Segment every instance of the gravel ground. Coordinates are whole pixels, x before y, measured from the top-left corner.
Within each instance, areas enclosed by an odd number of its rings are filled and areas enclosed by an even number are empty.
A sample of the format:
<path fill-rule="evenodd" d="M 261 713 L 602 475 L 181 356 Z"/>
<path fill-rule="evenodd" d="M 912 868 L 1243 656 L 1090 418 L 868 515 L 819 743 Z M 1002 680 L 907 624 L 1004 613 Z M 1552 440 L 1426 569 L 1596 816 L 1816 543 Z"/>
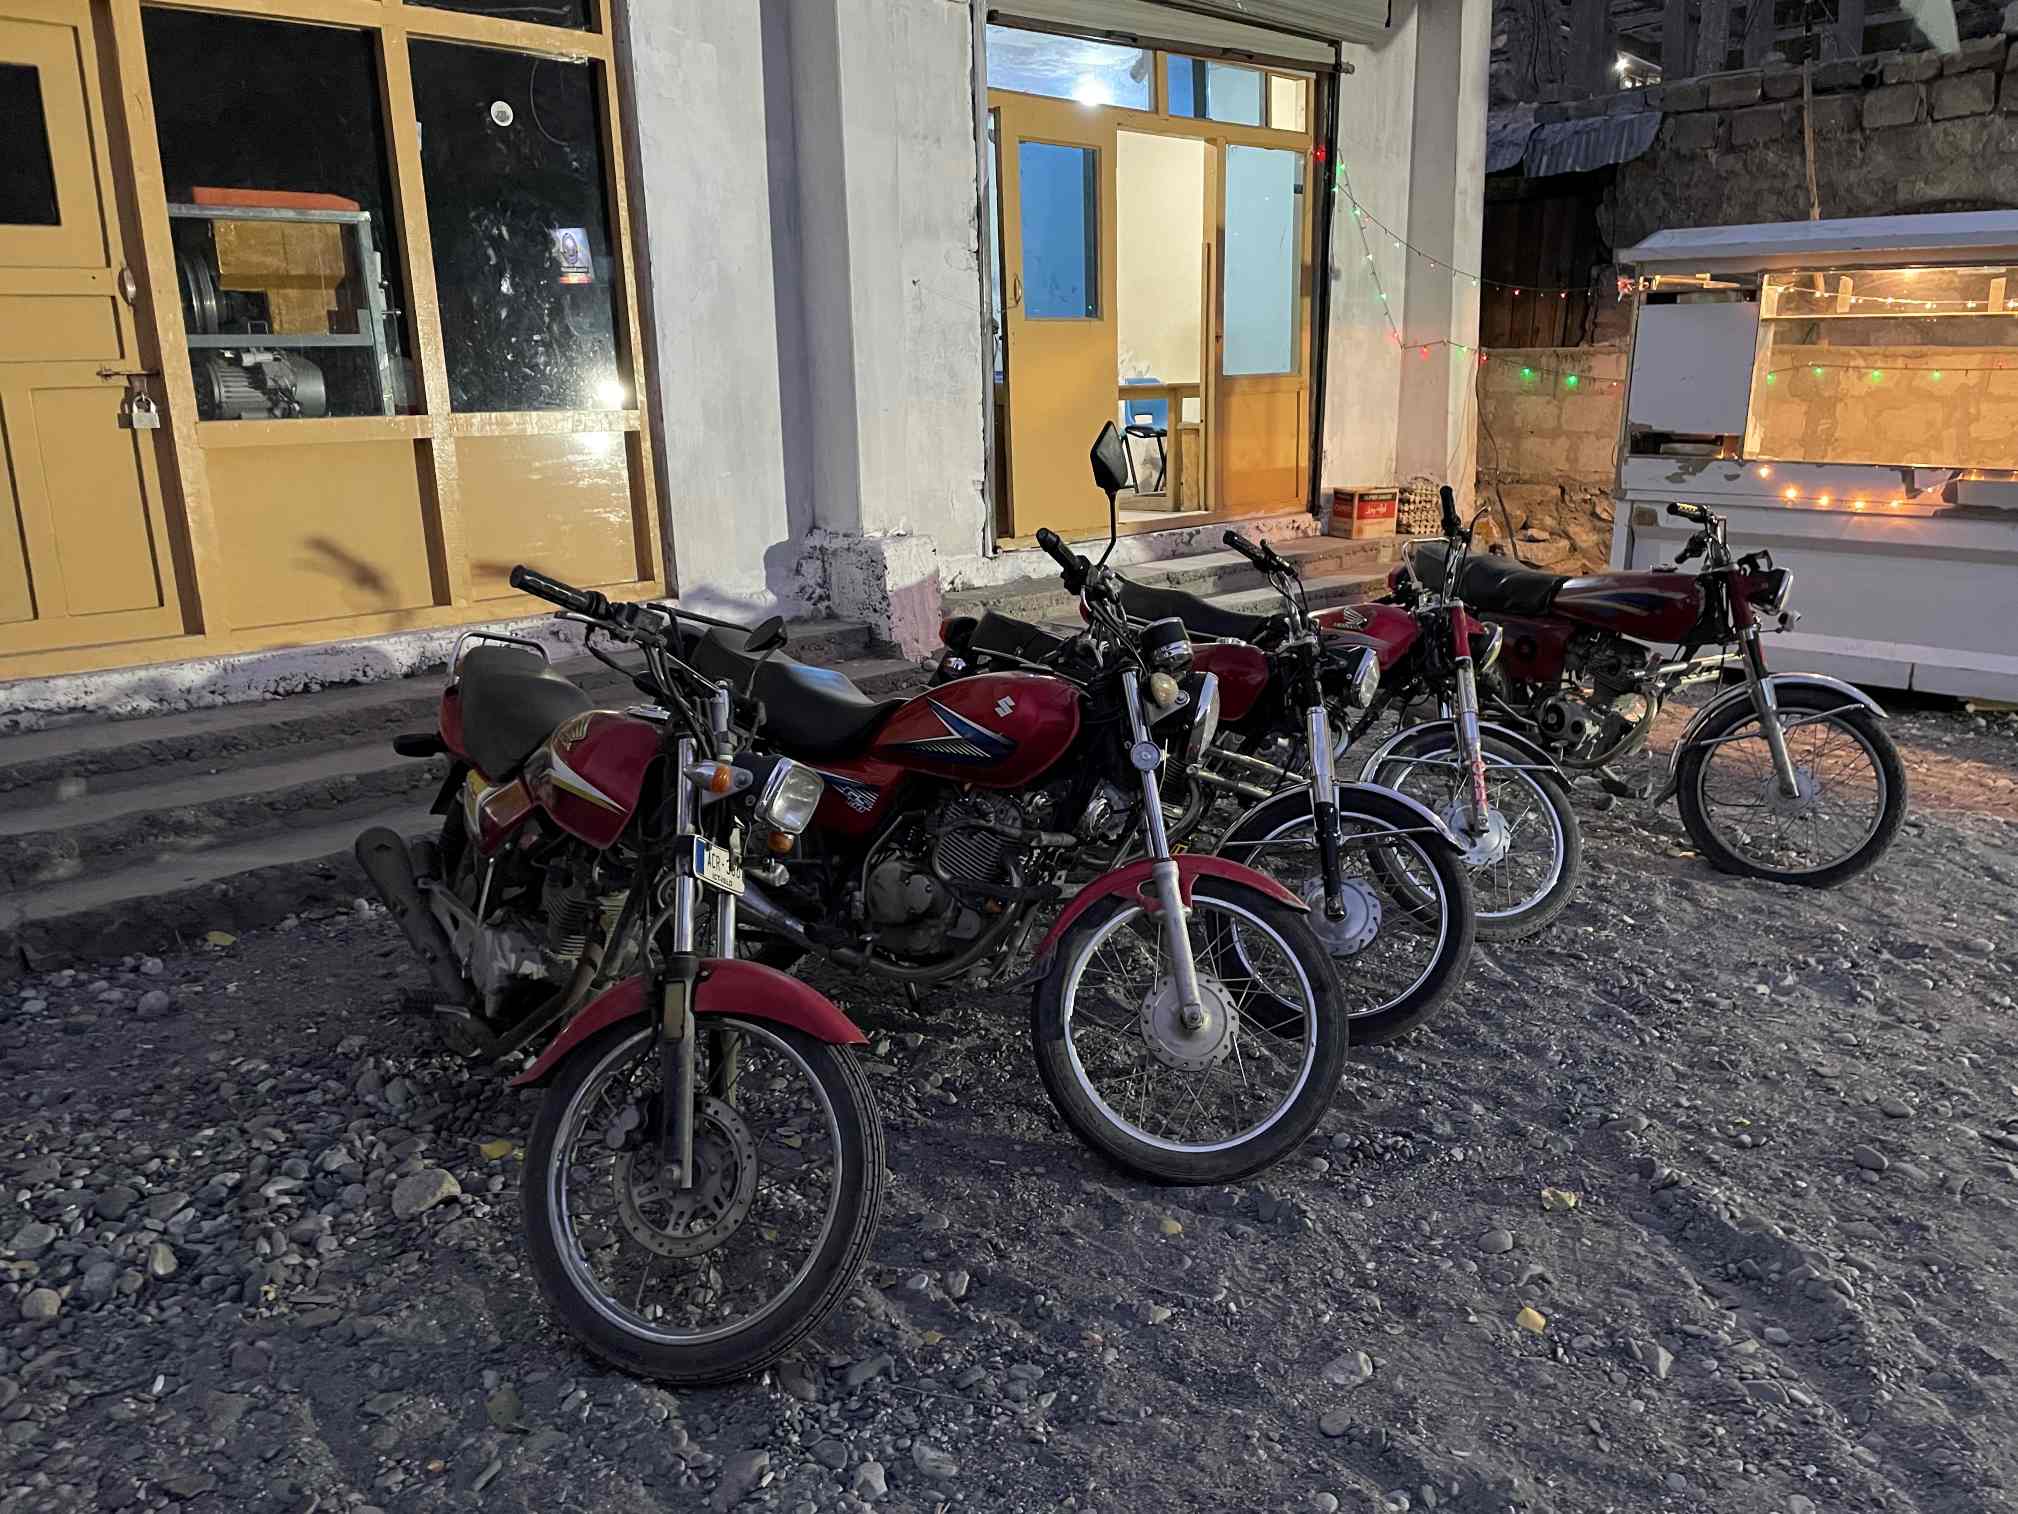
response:
<path fill-rule="evenodd" d="M 519 1258 L 518 1153 L 533 1099 L 460 1072 L 394 1004 L 412 974 L 394 929 L 372 909 L 10 985 L 0 1008 L 0 1509 L 327 1510 L 1131 1510 L 1988 1511 L 2010 1507 L 2018 1416 L 2018 1058 L 2011 1049 L 2018 871 L 2018 720 L 1925 709 L 1895 723 L 1916 784 L 1914 817 L 1878 874 L 1824 896 L 1721 878 L 1692 856 L 1672 810 L 1588 809 L 1585 897 L 1539 942 L 1481 953 L 1460 997 L 1436 1024 L 1401 1046 L 1356 1052 L 1335 1111 L 1305 1150 L 1262 1180 L 1225 1190 L 1155 1191 L 1099 1166 L 1053 1120 L 1033 1074 L 1022 998 L 942 991 L 914 1010 L 854 981 L 822 981 L 875 1035 L 873 1067 L 892 1141 L 891 1201 L 866 1279 L 806 1355 L 758 1383 L 675 1395 L 599 1369 L 550 1324 Z M 422 1172 L 430 1207 L 396 1217 L 393 1187 Z"/>

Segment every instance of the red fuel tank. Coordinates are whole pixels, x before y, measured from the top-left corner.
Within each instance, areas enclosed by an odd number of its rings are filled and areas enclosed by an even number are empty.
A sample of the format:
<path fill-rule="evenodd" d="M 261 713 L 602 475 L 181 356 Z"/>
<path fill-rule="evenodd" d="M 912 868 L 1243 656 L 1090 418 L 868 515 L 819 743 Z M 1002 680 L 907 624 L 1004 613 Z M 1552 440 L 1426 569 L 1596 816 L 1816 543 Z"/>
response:
<path fill-rule="evenodd" d="M 1248 644 L 1226 642 L 1201 645 L 1194 648 L 1194 667 L 1199 673 L 1216 673 L 1219 685 L 1221 720 L 1236 723 L 1247 715 L 1267 686 L 1270 678 L 1269 659 L 1265 653 Z"/>
<path fill-rule="evenodd" d="M 1695 627 L 1703 614 L 1702 592 L 1695 576 L 1672 572 L 1616 572 L 1568 579 L 1558 591 L 1551 607 L 1552 613 L 1574 621 L 1639 639 L 1669 643 L 1681 642 Z"/>
<path fill-rule="evenodd" d="M 867 755 L 898 767 L 989 788 L 1019 788 L 1047 772 L 1070 748 L 1080 732 L 1082 693 L 1073 683 L 1052 676 L 1019 672 L 977 675 L 945 684 L 908 702 L 885 723 Z"/>
<path fill-rule="evenodd" d="M 562 829 L 600 850 L 615 843 L 636 809 L 650 766 L 661 750 L 662 729 L 651 722 L 611 711 L 590 711 L 567 720 L 527 761 L 522 777 L 533 798 Z"/>
<path fill-rule="evenodd" d="M 1413 614 L 1395 605 L 1376 602 L 1365 602 L 1316 612 L 1311 619 L 1321 630 L 1346 631 L 1370 638 L 1375 643 L 1382 672 L 1387 672 L 1413 648 L 1420 635 L 1420 628 Z"/>

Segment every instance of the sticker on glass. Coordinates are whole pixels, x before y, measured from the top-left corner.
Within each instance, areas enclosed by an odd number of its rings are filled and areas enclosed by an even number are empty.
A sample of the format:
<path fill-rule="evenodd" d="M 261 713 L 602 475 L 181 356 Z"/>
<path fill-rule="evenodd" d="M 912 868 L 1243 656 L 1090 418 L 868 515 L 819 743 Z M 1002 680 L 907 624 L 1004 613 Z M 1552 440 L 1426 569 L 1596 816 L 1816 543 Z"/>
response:
<path fill-rule="evenodd" d="M 587 285 L 595 282 L 586 230 L 579 228 L 565 228 L 553 230 L 554 251 L 559 267 L 558 282 L 565 285 Z"/>

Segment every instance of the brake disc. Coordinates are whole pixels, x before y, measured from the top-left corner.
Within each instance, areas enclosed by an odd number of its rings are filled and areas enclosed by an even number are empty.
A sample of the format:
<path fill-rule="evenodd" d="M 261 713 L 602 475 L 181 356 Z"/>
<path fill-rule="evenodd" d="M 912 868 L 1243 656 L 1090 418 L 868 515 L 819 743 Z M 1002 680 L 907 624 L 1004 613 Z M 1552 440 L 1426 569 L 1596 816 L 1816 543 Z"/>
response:
<path fill-rule="evenodd" d="M 672 1181 L 654 1140 L 638 1141 L 615 1157 L 613 1174 L 623 1227 L 633 1239 L 659 1256 L 681 1258 L 704 1254 L 721 1246 L 746 1220 L 756 1195 L 757 1147 L 749 1128 L 732 1106 L 707 1096 L 698 1111 L 694 1136 L 694 1183 L 684 1189 Z"/>

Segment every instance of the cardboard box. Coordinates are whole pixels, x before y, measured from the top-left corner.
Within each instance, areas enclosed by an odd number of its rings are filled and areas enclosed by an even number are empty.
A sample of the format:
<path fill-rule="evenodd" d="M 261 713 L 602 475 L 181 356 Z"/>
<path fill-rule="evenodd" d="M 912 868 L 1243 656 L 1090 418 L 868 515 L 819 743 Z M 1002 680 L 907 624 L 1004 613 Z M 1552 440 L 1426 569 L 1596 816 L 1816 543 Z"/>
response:
<path fill-rule="evenodd" d="M 1389 487 L 1335 489 L 1327 529 L 1328 535 L 1357 539 L 1394 535 L 1397 523 L 1399 490 Z"/>

